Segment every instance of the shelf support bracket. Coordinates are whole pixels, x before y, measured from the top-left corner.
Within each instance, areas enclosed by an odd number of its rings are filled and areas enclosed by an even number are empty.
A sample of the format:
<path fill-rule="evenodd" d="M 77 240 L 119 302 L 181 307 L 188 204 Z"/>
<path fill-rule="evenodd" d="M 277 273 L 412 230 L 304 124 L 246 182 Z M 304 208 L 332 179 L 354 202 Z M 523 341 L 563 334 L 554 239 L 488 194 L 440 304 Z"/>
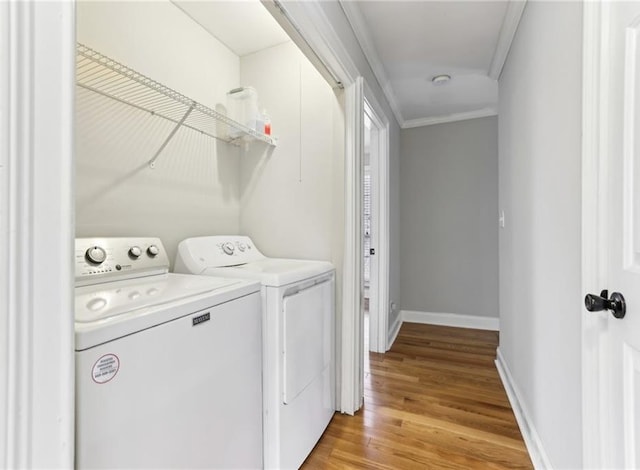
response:
<path fill-rule="evenodd" d="M 157 159 L 160 154 L 165 148 L 178 130 L 183 124 L 191 113 L 195 107 L 195 103 L 192 103 L 184 115 L 171 132 L 167 137 L 160 147 L 149 162 L 150 168 L 155 169 L 155 163 Z"/>

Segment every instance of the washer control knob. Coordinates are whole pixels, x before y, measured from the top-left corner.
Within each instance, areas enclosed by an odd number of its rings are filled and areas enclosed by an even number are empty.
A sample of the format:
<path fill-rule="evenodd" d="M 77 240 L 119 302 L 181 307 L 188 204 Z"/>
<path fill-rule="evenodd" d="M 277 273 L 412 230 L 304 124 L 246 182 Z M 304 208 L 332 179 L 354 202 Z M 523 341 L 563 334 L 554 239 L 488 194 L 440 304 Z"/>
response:
<path fill-rule="evenodd" d="M 242 252 L 244 252 L 245 251 L 247 247 L 245 243 L 240 242 L 238 245 L 238 249 Z"/>
<path fill-rule="evenodd" d="M 136 259 L 140 257 L 142 253 L 142 251 L 140 247 L 138 246 L 134 246 L 130 248 L 128 253 L 131 257 Z"/>
<path fill-rule="evenodd" d="M 150 245 L 147 250 L 148 255 L 152 257 L 154 257 L 158 255 L 160 251 L 158 247 L 155 245 Z"/>
<path fill-rule="evenodd" d="M 234 251 L 235 248 L 233 244 L 229 242 L 227 242 L 222 245 L 222 247 L 223 251 L 228 255 L 233 255 Z"/>
<path fill-rule="evenodd" d="M 85 253 L 85 257 L 87 261 L 88 261 L 92 264 L 98 265 L 102 263 L 106 260 L 106 253 L 104 249 L 98 246 L 93 246 L 88 249 Z"/>

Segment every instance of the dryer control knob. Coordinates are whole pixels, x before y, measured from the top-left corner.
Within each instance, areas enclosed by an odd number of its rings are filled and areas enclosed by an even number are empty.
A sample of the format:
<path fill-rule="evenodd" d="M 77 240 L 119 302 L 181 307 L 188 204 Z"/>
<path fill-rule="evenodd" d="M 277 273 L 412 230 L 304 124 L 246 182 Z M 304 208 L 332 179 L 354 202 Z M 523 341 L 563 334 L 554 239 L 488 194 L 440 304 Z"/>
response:
<path fill-rule="evenodd" d="M 246 244 L 241 242 L 241 243 L 238 244 L 238 249 L 242 252 L 244 252 L 245 251 L 247 247 Z"/>
<path fill-rule="evenodd" d="M 142 252 L 141 248 L 138 246 L 134 246 L 130 248 L 128 254 L 133 258 L 138 258 L 141 256 Z"/>
<path fill-rule="evenodd" d="M 156 245 L 150 245 L 147 250 L 147 252 L 149 256 L 154 257 L 158 255 L 160 250 L 159 249 Z"/>
<path fill-rule="evenodd" d="M 85 258 L 91 263 L 96 265 L 100 264 L 106 260 L 106 253 L 104 249 L 98 246 L 93 246 L 88 249 L 85 253 Z"/>
<path fill-rule="evenodd" d="M 234 251 L 235 248 L 233 244 L 229 242 L 227 242 L 222 245 L 222 247 L 223 251 L 228 255 L 233 255 Z"/>

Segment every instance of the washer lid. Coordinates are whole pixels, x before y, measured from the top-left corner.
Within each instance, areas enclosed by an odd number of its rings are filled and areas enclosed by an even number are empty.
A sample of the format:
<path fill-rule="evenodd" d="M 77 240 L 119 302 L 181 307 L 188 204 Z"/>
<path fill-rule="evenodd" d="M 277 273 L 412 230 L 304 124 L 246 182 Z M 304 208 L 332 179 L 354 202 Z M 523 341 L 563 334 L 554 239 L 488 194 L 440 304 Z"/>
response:
<path fill-rule="evenodd" d="M 213 267 L 207 268 L 202 274 L 207 275 L 259 280 L 263 285 L 267 286 L 278 287 L 293 283 L 299 282 L 331 271 L 334 269 L 331 263 L 324 261 L 316 261 L 289 259 L 263 258 L 263 259 L 238 266 L 224 267 L 217 268 Z"/>
<path fill-rule="evenodd" d="M 80 351 L 186 316 L 203 312 L 220 305 L 260 291 L 259 282 L 236 279 L 226 279 L 170 273 L 134 279 L 117 281 L 96 285 L 76 288 L 75 350 Z"/>
<path fill-rule="evenodd" d="M 209 293 L 239 283 L 239 280 L 186 275 L 164 274 L 129 280 L 118 281 L 76 288 L 75 295 L 75 323 L 105 322 L 125 313 L 133 313 L 142 309 L 147 309 L 201 294 Z"/>

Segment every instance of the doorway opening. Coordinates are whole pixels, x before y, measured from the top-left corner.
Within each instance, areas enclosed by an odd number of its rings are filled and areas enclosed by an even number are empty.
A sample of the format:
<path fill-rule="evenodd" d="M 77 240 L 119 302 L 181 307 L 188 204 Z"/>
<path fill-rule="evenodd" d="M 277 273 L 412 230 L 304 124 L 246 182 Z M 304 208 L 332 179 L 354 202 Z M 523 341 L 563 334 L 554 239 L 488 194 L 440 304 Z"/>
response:
<path fill-rule="evenodd" d="M 363 293 L 364 327 L 363 342 L 365 353 L 369 350 L 370 324 L 371 294 L 371 270 L 372 258 L 375 259 L 375 248 L 372 244 L 372 217 L 371 170 L 371 120 L 365 108 L 364 118 L 363 180 L 362 185 L 363 199 L 362 203 L 363 213 L 363 240 L 362 244 L 363 248 Z"/>
<path fill-rule="evenodd" d="M 387 350 L 388 286 L 388 253 L 387 193 L 386 188 L 388 151 L 386 146 L 387 138 L 387 127 L 380 116 L 385 114 L 377 113 L 369 101 L 364 99 L 363 128 L 364 134 L 362 184 L 362 241 L 363 267 L 362 284 L 364 317 L 363 322 L 363 346 L 366 358 L 368 351 L 383 353 Z M 367 368 L 365 359 L 365 374 Z"/>

